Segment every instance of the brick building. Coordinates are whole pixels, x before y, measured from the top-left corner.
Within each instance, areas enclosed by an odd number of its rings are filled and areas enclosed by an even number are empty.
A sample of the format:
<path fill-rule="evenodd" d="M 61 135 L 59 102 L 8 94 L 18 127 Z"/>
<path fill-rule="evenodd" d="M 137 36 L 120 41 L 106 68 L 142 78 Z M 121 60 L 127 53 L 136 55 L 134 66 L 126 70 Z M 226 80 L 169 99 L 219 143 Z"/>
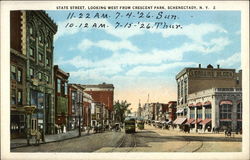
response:
<path fill-rule="evenodd" d="M 27 54 L 22 46 L 22 41 L 21 36 L 24 32 L 21 28 L 23 24 L 20 23 L 24 20 L 22 20 L 22 13 L 19 11 L 12 11 L 10 14 L 10 31 L 11 29 L 10 36 L 10 75 L 10 102 L 11 112 L 10 120 L 11 138 L 25 137 L 25 126 L 26 128 L 25 119 L 25 113 L 23 107 L 27 102 L 26 79 L 27 71 L 26 66 L 27 68 Z"/>
<path fill-rule="evenodd" d="M 83 125 L 86 126 L 90 126 L 91 124 L 91 104 L 93 103 L 93 99 L 90 94 L 89 94 L 85 92 L 82 94 L 84 94 L 83 97 L 83 104 L 84 102 L 83 107 Z"/>
<path fill-rule="evenodd" d="M 94 85 L 80 85 L 84 88 L 84 92 L 88 93 L 92 97 L 94 102 L 98 102 L 103 103 L 107 111 L 108 117 L 108 124 L 113 118 L 113 110 L 114 92 L 114 88 L 113 84 L 109 84 L 103 83 L 102 84 Z"/>
<path fill-rule="evenodd" d="M 54 132 L 54 104 L 53 69 L 53 37 L 57 31 L 57 26 L 44 11 L 10 11 L 10 18 L 11 48 L 10 50 L 11 56 L 11 98 L 11 133 L 24 133 L 25 129 L 32 124 L 31 129 L 41 128 L 45 134 L 50 134 Z M 29 120 L 25 122 L 24 108 L 22 108 L 27 105 L 35 105 L 36 109 Z"/>
<path fill-rule="evenodd" d="M 83 119 L 84 103 L 84 87 L 83 89 L 80 85 L 72 84 L 68 84 L 68 98 L 69 96 L 68 103 L 68 111 L 67 126 L 67 130 L 73 130 L 79 128 L 79 126 L 80 124 L 81 128 L 85 126 L 83 126 L 84 123 Z"/>
<path fill-rule="evenodd" d="M 168 111 L 166 113 L 166 119 L 167 119 L 172 122 L 176 119 L 176 106 L 177 102 L 175 101 L 169 101 L 168 104 Z"/>
<path fill-rule="evenodd" d="M 61 126 L 62 124 L 65 128 L 66 127 L 68 115 L 68 79 L 70 75 L 59 68 L 58 65 L 55 65 L 54 67 L 54 71 L 55 95 L 55 123 L 57 126 Z"/>

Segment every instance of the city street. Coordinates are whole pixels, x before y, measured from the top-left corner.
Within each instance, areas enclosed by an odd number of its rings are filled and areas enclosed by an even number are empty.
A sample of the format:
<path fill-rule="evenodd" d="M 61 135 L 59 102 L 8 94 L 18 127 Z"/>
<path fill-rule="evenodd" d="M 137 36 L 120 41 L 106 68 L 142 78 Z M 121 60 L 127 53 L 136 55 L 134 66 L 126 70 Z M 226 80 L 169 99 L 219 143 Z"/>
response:
<path fill-rule="evenodd" d="M 13 152 L 241 152 L 242 139 L 241 135 L 234 135 L 234 137 L 225 137 L 223 133 L 218 134 L 206 133 L 185 133 L 175 130 L 164 130 L 147 125 L 145 125 L 145 130 L 138 130 L 133 134 L 125 134 L 123 130 L 120 132 L 112 132 L 110 131 L 106 132 L 87 135 L 77 138 L 56 142 L 44 144 L 37 146 L 22 147 L 10 150 Z"/>

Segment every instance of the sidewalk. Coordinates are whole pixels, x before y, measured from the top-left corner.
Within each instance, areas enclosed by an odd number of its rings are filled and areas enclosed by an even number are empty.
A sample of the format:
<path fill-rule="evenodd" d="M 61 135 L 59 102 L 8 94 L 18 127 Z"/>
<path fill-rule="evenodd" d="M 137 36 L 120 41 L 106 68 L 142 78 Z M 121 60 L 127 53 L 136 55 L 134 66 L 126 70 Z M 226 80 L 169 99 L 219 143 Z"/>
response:
<path fill-rule="evenodd" d="M 49 135 L 45 135 L 45 142 L 41 142 L 40 140 L 40 144 L 53 142 L 60 141 L 64 140 L 78 137 L 79 133 L 79 130 L 76 129 L 76 130 L 66 132 L 66 133 L 57 134 Z M 24 147 L 27 146 L 27 139 L 23 138 L 21 139 L 11 139 L 10 141 L 10 145 L 11 149 L 20 147 Z M 30 145 L 34 145 L 35 143 L 35 137 L 33 136 L 30 140 Z M 81 136 L 89 135 L 87 133 L 87 131 L 83 131 L 82 133 L 81 131 Z M 92 134 L 93 132 L 94 131 L 90 131 L 89 134 Z"/>

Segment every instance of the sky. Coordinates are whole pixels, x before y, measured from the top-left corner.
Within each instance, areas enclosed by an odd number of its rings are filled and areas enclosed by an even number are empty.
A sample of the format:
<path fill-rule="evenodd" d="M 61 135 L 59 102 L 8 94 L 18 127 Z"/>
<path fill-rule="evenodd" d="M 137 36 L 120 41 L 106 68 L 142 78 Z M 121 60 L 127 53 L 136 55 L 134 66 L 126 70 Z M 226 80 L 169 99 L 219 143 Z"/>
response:
<path fill-rule="evenodd" d="M 46 11 L 58 26 L 58 30 L 54 38 L 54 63 L 66 72 L 70 73 L 69 83 L 92 84 L 109 83 L 115 86 L 114 95 L 114 100 L 127 100 L 135 111 L 140 100 L 142 104 L 148 101 L 166 103 L 172 100 L 176 100 L 176 90 L 177 90 L 175 77 L 184 67 L 197 67 L 200 63 L 204 68 L 209 64 L 215 66 L 219 63 L 221 68 L 228 68 L 241 69 L 241 64 L 240 11 L 155 11 L 151 10 L 135 11 L 110 10 L 100 11 L 96 10 L 90 11 L 86 10 L 76 11 Z M 105 27 L 94 27 L 105 23 Z"/>

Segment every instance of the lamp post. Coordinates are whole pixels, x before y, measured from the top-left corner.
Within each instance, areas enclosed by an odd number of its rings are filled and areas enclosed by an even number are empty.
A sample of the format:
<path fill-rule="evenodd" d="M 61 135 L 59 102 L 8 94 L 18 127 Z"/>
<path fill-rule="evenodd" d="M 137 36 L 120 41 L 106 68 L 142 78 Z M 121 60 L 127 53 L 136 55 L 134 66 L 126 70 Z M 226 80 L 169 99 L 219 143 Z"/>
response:
<path fill-rule="evenodd" d="M 30 105 L 32 106 L 24 106 L 24 108 L 26 115 L 26 122 L 27 128 L 26 126 L 27 132 L 27 145 L 30 145 L 30 133 L 31 135 L 30 122 L 31 118 L 30 118 L 32 114 L 36 108 L 36 106 L 34 105 Z"/>

